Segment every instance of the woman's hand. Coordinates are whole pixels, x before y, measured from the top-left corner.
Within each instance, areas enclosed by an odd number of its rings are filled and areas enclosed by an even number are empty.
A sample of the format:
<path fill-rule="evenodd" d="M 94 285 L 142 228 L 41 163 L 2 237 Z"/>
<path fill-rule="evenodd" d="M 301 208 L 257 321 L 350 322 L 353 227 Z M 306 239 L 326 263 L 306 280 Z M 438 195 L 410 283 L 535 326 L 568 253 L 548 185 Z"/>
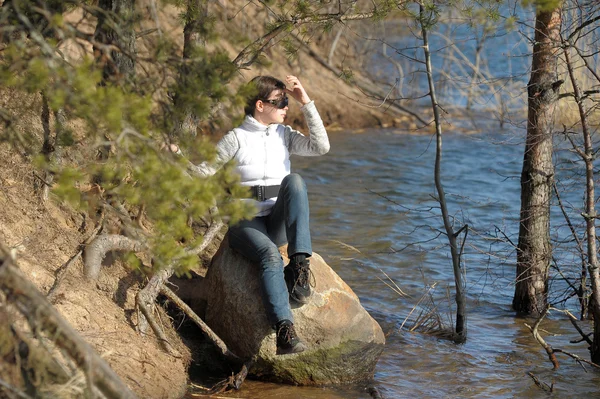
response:
<path fill-rule="evenodd" d="M 285 77 L 288 88 L 286 88 L 286 92 L 292 97 L 303 105 L 305 105 L 311 101 L 309 97 L 298 78 L 295 76 L 289 75 Z"/>

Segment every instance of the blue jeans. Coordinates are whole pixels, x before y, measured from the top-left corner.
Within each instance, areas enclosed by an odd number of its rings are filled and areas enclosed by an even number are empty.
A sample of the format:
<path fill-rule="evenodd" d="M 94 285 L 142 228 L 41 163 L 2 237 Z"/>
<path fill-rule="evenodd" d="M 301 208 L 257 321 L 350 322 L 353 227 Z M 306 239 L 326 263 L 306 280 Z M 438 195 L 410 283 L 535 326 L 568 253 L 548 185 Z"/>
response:
<path fill-rule="evenodd" d="M 258 265 L 262 294 L 262 298 L 269 322 L 273 326 L 278 322 L 285 319 L 293 321 L 289 300 L 289 295 L 284 278 L 283 266 L 283 260 L 279 252 L 278 247 L 288 242 L 288 256 L 303 253 L 308 256 L 312 255 L 311 240 L 309 226 L 309 208 L 307 192 L 305 182 L 299 174 L 290 174 L 282 180 L 277 199 L 269 215 L 255 218 L 251 220 L 244 220 L 229 228 L 229 241 L 230 247 Z"/>

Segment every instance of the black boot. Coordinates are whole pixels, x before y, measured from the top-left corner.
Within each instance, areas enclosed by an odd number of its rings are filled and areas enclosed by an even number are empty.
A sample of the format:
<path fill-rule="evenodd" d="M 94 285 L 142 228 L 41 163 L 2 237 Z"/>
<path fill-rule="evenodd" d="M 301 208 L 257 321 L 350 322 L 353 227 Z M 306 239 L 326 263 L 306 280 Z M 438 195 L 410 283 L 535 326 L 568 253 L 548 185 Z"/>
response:
<path fill-rule="evenodd" d="M 282 320 L 275 325 L 276 336 L 277 355 L 297 353 L 303 352 L 307 347 L 301 342 L 296 333 L 293 323 L 289 320 Z"/>
<path fill-rule="evenodd" d="M 312 275 L 310 269 L 310 263 L 308 258 L 303 254 L 298 254 L 291 257 L 290 262 L 284 270 L 284 275 L 288 290 L 291 299 L 301 304 L 307 303 L 311 293 L 310 281 Z"/>

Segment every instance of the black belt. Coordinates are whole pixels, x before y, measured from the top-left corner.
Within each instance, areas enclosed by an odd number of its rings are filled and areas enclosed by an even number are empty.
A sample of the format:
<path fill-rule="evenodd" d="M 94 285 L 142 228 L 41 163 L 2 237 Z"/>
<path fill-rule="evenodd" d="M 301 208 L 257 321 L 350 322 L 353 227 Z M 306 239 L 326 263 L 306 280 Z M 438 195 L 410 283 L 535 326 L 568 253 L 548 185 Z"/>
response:
<path fill-rule="evenodd" d="M 271 186 L 251 186 L 251 193 L 253 198 L 259 201 L 264 201 L 267 199 L 278 196 L 280 185 L 273 185 Z"/>

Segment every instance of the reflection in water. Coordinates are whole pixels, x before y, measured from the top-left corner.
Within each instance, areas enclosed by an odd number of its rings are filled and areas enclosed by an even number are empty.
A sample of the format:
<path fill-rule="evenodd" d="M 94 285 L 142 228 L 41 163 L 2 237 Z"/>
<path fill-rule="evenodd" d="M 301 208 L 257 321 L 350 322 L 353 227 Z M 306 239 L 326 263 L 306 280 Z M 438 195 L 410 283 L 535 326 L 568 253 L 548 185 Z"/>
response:
<path fill-rule="evenodd" d="M 559 358 L 562 368 L 553 372 L 544 352 L 524 325 L 527 320 L 516 318 L 510 309 L 514 274 L 512 250 L 493 238 L 504 234 L 516 243 L 518 228 L 517 217 L 520 205 L 519 182 L 522 146 L 507 143 L 515 141 L 514 134 L 445 135 L 444 142 L 443 178 L 451 212 L 458 218 L 457 225 L 468 222 L 470 231 L 464 257 L 467 274 L 468 308 L 468 341 L 461 345 L 421 334 L 397 330 L 429 285 L 437 283 L 435 296 L 442 307 L 447 307 L 446 290 L 452 291 L 453 278 L 449 253 L 443 236 L 438 237 L 442 226 L 434 200 L 433 171 L 434 148 L 430 136 L 414 136 L 379 130 L 360 134 L 340 133 L 331 135 L 332 151 L 324 157 L 293 159 L 293 170 L 302 174 L 307 182 L 311 204 L 313 247 L 356 292 L 362 303 L 379 322 L 387 335 L 387 346 L 376 368 L 375 385 L 386 398 L 446 398 L 450 397 L 503 398 L 546 398 L 547 394 L 536 387 L 527 373 L 532 372 L 542 381 L 555 384 L 554 397 L 578 397 L 597 393 L 600 380 L 595 372 L 586 373 L 568 358 Z M 225 396 L 244 398 L 370 398 L 362 385 L 338 388 L 313 388 L 284 386 L 246 380 L 241 391 Z M 545 329 L 574 338 L 574 331 L 558 314 L 543 325 Z M 546 338 L 587 359 L 589 355 L 582 344 L 565 346 L 566 337 Z M 400 298 L 378 278 L 384 278 L 383 272 L 390 276 L 411 297 Z"/>

